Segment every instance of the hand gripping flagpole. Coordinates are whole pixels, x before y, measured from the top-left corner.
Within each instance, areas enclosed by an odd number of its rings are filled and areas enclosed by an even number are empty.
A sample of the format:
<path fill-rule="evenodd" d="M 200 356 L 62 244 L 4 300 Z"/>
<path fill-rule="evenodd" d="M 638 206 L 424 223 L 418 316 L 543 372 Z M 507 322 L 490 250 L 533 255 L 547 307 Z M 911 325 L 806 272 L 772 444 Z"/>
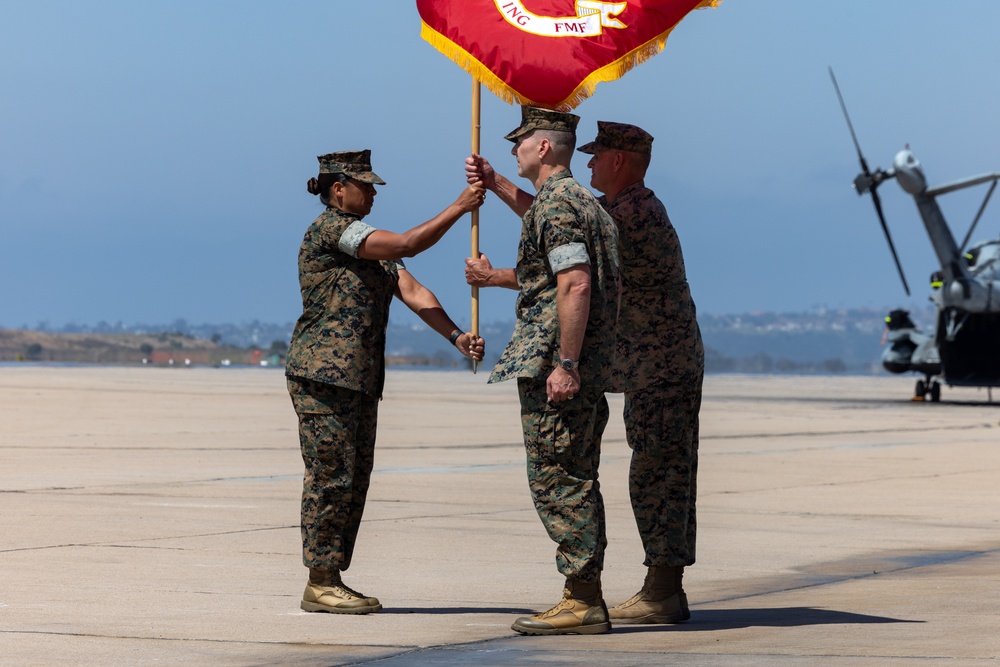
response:
<path fill-rule="evenodd" d="M 471 145 L 471 151 L 477 155 L 480 151 L 480 118 L 481 88 L 479 81 L 473 78 L 472 94 Z M 471 286 L 471 332 L 473 336 L 479 338 L 479 290 L 478 286 Z M 471 257 L 476 260 L 479 256 L 479 212 L 478 208 L 471 211 Z M 475 375 L 478 368 L 478 362 L 473 360 L 472 370 Z"/>

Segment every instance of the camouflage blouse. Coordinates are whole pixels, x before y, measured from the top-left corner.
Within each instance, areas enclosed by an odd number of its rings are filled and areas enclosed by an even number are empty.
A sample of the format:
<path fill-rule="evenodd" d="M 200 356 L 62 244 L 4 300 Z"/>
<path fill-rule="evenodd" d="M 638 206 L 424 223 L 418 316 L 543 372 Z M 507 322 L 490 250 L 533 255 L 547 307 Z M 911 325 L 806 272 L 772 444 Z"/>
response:
<path fill-rule="evenodd" d="M 298 264 L 303 311 L 295 326 L 286 362 L 286 375 L 307 378 L 357 391 L 376 398 L 381 397 L 385 373 L 384 362 L 385 340 L 390 305 L 397 285 L 399 264 L 393 262 L 362 259 L 357 256 L 358 245 L 374 230 L 357 216 L 331 207 L 318 217 L 307 230 L 299 252 Z"/>
<path fill-rule="evenodd" d="M 611 205 L 603 196 L 598 200 L 612 216 L 618 227 L 622 286 L 621 304 L 616 339 L 615 371 L 612 391 L 630 391 L 652 386 L 689 381 L 703 372 L 704 353 L 693 300 L 689 288 L 679 239 L 662 202 L 641 181 L 624 189 Z"/>
<path fill-rule="evenodd" d="M 573 178 L 569 170 L 562 170 L 553 175 L 543 184 L 522 220 L 522 230 L 515 269 L 520 291 L 516 304 L 517 321 L 512 338 L 493 371 L 489 382 L 494 383 L 518 377 L 545 377 L 552 371 L 559 358 L 559 328 L 556 273 L 576 265 L 589 264 L 591 268 L 590 310 L 580 358 L 581 381 L 585 384 L 607 382 L 611 366 L 618 293 L 618 273 L 617 234 L 613 220 L 598 204 L 593 195 Z"/>

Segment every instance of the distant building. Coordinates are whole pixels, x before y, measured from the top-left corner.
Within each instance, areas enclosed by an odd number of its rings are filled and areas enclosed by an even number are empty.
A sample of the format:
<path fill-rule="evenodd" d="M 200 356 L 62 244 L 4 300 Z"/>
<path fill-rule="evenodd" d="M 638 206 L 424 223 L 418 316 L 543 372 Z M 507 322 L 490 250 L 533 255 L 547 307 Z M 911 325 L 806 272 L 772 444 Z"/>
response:
<path fill-rule="evenodd" d="M 209 352 L 200 350 L 170 349 L 172 350 L 155 350 L 148 356 L 151 363 L 159 365 L 171 365 L 180 366 L 197 364 L 200 365 L 206 365 L 212 363 Z"/>

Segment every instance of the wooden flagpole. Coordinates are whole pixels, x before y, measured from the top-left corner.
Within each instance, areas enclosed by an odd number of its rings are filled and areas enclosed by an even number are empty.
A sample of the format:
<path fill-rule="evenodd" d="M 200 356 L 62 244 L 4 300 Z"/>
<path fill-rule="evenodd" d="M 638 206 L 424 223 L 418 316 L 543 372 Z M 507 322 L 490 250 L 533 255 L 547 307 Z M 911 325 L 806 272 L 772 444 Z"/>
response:
<path fill-rule="evenodd" d="M 471 142 L 471 152 L 478 154 L 480 150 L 480 117 L 481 87 L 479 82 L 473 77 L 472 97 Z M 471 332 L 475 337 L 479 337 L 479 290 L 478 286 L 471 286 Z M 471 211 L 471 257 L 475 259 L 479 258 L 479 209 Z M 477 372 L 479 362 L 473 361 L 473 374 Z"/>

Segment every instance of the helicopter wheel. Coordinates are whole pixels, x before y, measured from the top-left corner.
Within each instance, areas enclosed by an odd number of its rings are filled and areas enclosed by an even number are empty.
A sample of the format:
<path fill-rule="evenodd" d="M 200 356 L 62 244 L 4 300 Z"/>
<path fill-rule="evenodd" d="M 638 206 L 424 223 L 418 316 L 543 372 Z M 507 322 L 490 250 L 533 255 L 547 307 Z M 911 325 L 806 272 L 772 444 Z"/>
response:
<path fill-rule="evenodd" d="M 927 387 L 923 379 L 916 382 L 915 393 L 914 398 L 919 400 L 923 399 L 927 392 Z"/>
<path fill-rule="evenodd" d="M 935 403 L 940 401 L 940 382 L 934 381 L 931 385 L 929 390 L 930 398 L 931 402 L 935 402 Z"/>

